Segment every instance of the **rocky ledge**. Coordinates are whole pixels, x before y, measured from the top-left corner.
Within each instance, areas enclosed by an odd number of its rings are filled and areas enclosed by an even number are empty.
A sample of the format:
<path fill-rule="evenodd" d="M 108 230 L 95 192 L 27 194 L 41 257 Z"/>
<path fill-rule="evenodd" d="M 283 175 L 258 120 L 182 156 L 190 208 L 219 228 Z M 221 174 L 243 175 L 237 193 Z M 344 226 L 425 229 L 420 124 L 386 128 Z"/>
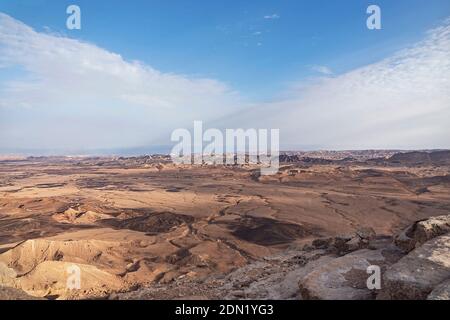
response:
<path fill-rule="evenodd" d="M 448 300 L 450 296 L 450 232 L 448 228 L 450 221 L 450 215 L 436 217 L 416 222 L 394 237 L 376 235 L 372 229 L 368 228 L 361 229 L 352 234 L 329 238 L 319 238 L 300 248 L 293 247 L 286 251 L 251 263 L 221 277 L 210 277 L 198 282 L 180 278 L 169 284 L 150 286 L 130 293 L 115 295 L 110 298 L 117 299 L 257 299 L 348 300 L 403 299 L 421 299 Z M 368 282 L 373 275 L 374 266 L 379 272 L 380 286 L 369 289 Z"/>
<path fill-rule="evenodd" d="M 450 296 L 450 215 L 445 215 L 418 221 L 408 227 L 391 241 L 386 237 L 378 237 L 372 232 L 366 231 L 349 236 L 344 236 L 331 239 L 320 239 L 313 241 L 312 246 L 305 249 L 321 248 L 336 254 L 336 258 L 319 266 L 299 280 L 299 299 L 343 299 L 347 300 L 362 299 L 370 299 L 447 300 Z M 368 289 L 367 281 L 370 276 L 368 266 L 376 266 L 380 268 L 381 279 L 380 288 Z"/>

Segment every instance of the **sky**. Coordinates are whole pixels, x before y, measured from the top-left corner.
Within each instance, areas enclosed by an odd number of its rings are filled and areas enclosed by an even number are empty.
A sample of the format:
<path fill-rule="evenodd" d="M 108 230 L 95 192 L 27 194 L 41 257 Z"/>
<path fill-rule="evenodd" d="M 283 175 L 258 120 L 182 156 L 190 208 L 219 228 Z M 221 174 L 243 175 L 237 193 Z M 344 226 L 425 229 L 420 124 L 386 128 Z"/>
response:
<path fill-rule="evenodd" d="M 0 153 L 51 151 L 61 153 L 150 148 L 169 144 L 170 132 L 181 127 L 189 128 L 196 119 L 219 128 L 279 128 L 282 149 L 415 149 L 450 148 L 450 2 L 446 0 L 372 0 L 215 1 L 105 1 L 1 0 L 0 5 Z M 66 29 L 66 7 L 72 3 L 81 7 L 81 30 Z M 368 30 L 366 7 L 376 3 L 381 9 L 382 30 Z"/>

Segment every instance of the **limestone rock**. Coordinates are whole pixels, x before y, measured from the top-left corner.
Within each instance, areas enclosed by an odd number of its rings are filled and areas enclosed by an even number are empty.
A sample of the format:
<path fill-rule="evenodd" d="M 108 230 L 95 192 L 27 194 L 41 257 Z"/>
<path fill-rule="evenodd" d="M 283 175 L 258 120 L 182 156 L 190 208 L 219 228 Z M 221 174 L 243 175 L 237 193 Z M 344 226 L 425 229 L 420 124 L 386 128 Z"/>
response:
<path fill-rule="evenodd" d="M 450 232 L 450 215 L 445 215 L 443 216 L 433 217 L 429 219 L 422 221 L 418 223 L 415 234 L 415 238 L 418 244 L 422 244 L 429 240 L 441 235 L 445 234 Z"/>
<path fill-rule="evenodd" d="M 445 281 L 436 287 L 430 294 L 427 298 L 427 300 L 450 300 L 450 279 L 446 281 Z"/>
<path fill-rule="evenodd" d="M 401 257 L 399 251 L 381 250 L 374 250 L 362 249 L 338 258 L 334 259 L 328 263 L 320 266 L 308 274 L 299 281 L 300 292 L 303 299 L 336 300 L 363 300 L 374 299 L 376 292 L 368 289 L 367 284 L 367 279 L 371 276 L 367 272 L 367 268 L 372 265 L 379 265 L 382 271 L 389 265 L 395 262 Z"/>
<path fill-rule="evenodd" d="M 395 239 L 396 245 L 406 252 L 409 252 L 418 247 L 427 241 L 432 239 L 438 236 L 443 235 L 450 232 L 450 215 L 445 215 L 441 216 L 433 217 L 425 220 L 418 221 L 411 225 L 398 235 Z"/>
<path fill-rule="evenodd" d="M 382 293 L 380 296 L 384 299 L 412 299 L 419 300 L 426 299 L 429 294 L 441 283 L 450 277 L 450 233 L 433 239 L 412 251 L 393 265 L 384 273 Z"/>
<path fill-rule="evenodd" d="M 394 242 L 394 243 L 406 253 L 411 251 L 415 248 L 416 242 L 414 239 L 414 234 L 417 223 L 414 224 L 409 226 L 395 237 Z"/>

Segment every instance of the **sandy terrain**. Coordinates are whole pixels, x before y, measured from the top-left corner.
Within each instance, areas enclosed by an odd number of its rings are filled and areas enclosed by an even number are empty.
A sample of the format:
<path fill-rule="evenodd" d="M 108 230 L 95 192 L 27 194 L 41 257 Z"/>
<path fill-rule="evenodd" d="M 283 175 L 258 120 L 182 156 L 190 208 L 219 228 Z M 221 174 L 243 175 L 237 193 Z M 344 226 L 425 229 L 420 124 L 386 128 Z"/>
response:
<path fill-rule="evenodd" d="M 22 290 L 29 295 L 51 299 L 108 297 L 119 293 L 130 294 L 141 288 L 168 286 L 178 279 L 190 279 L 197 281 L 213 277 L 219 278 L 237 271 L 264 258 L 309 243 L 314 239 L 348 233 L 363 227 L 372 227 L 378 235 L 391 236 L 413 221 L 450 212 L 450 166 L 433 164 L 417 165 L 364 161 L 331 161 L 327 163 L 303 162 L 285 164 L 275 176 L 260 177 L 256 168 L 246 167 L 177 166 L 162 160 L 29 158 L 25 160 L 6 159 L 0 162 L 0 285 Z M 75 263 L 81 270 L 81 290 L 67 290 L 67 269 Z M 166 297 L 168 293 L 162 293 L 151 298 Z M 195 294 L 186 290 L 180 297 Z"/>

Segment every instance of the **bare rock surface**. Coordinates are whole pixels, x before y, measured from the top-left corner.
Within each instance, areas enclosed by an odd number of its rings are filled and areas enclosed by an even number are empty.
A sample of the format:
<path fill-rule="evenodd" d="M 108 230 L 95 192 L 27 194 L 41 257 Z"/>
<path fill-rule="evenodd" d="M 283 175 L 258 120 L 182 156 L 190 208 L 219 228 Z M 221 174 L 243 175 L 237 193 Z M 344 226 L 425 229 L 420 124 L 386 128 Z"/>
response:
<path fill-rule="evenodd" d="M 406 299 L 423 300 L 441 283 L 450 278 L 450 234 L 446 234 L 435 238 L 418 247 L 389 268 L 384 274 L 383 288 L 380 298 L 385 299 Z"/>
<path fill-rule="evenodd" d="M 420 221 L 418 221 L 411 225 L 398 235 L 395 240 L 396 245 L 403 249 L 405 252 L 409 252 L 418 247 L 427 241 L 439 236 L 450 232 L 450 215 L 444 215 L 440 216 L 434 217 Z"/>
<path fill-rule="evenodd" d="M 367 268 L 372 265 L 377 265 L 383 269 L 388 265 L 394 262 L 400 257 L 398 252 L 394 250 L 374 250 L 362 249 L 333 260 L 316 268 L 299 281 L 300 292 L 303 299 L 334 300 L 366 300 L 375 298 L 376 292 L 372 291 L 367 288 L 367 280 L 369 276 L 367 272 Z"/>
<path fill-rule="evenodd" d="M 450 279 L 448 279 L 436 287 L 435 288 L 430 294 L 427 298 L 427 300 L 450 300 Z"/>
<path fill-rule="evenodd" d="M 187 277 L 179 278 L 174 281 L 163 286 L 157 285 L 142 288 L 134 292 L 125 293 L 114 295 L 114 299 L 170 299 L 198 297 L 210 299 L 226 299 L 230 300 L 241 299 L 300 299 L 299 293 L 298 280 L 319 266 L 329 263 L 337 257 L 330 256 L 323 250 L 306 251 L 296 250 L 288 250 L 278 254 L 272 255 L 251 263 L 232 272 L 222 277 L 209 277 L 200 281 L 188 279 Z"/>
<path fill-rule="evenodd" d="M 29 295 L 23 291 L 21 290 L 9 287 L 0 286 L 0 300 L 40 300 L 40 299 Z"/>
<path fill-rule="evenodd" d="M 303 277 L 316 268 L 320 266 L 331 262 L 335 257 L 323 256 L 321 252 L 307 253 L 298 253 L 294 255 L 292 255 L 290 259 L 288 254 L 284 259 L 281 255 L 267 260 L 265 269 L 263 273 L 256 272 L 255 265 L 249 265 L 247 270 L 243 269 L 238 270 L 226 278 L 226 283 L 223 289 L 227 292 L 230 288 L 230 293 L 226 295 L 226 299 L 236 299 L 235 290 L 237 289 L 242 292 L 243 298 L 252 299 L 296 299 L 300 298 L 298 284 L 297 286 L 298 279 Z M 257 275 L 253 281 L 249 278 L 252 274 Z"/>
<path fill-rule="evenodd" d="M 341 235 L 331 238 L 319 238 L 312 241 L 311 246 L 306 246 L 305 249 L 307 250 L 311 248 L 318 249 L 323 249 L 327 250 L 327 252 L 341 256 L 357 250 L 370 248 L 373 249 L 380 249 L 386 247 L 386 242 L 384 238 L 377 237 L 375 231 L 371 228 L 367 227 L 363 228 L 362 227 L 357 229 L 354 233 Z"/>

